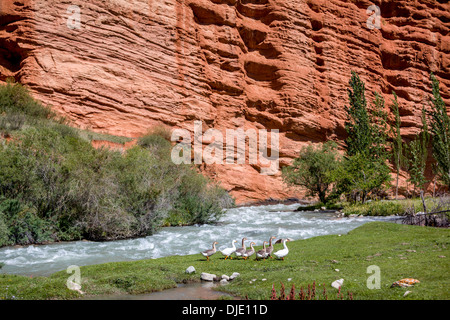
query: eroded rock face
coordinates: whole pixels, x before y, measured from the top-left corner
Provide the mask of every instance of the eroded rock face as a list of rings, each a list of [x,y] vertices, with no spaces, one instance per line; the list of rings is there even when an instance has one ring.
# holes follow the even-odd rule
[[[278,129],[280,133],[280,166],[289,164],[303,144],[344,139],[344,107],[347,102],[347,88],[351,70],[359,73],[369,91],[382,93],[389,105],[392,90],[396,91],[399,97],[403,136],[409,137],[418,132],[420,112],[430,95],[429,73],[434,72],[440,81],[443,98],[450,106],[450,5],[445,1],[428,0],[406,1],[373,1],[380,9],[380,28],[368,29],[367,21],[373,13],[366,13],[371,1],[317,0],[94,0],[89,1],[33,0],[1,0],[0,47],[0,81],[11,75],[18,81],[29,86],[34,96],[69,118],[77,125],[101,132],[132,137],[141,135],[154,125],[161,124],[193,131],[195,120],[203,121],[203,129],[216,128],[225,134],[225,129]],[[303,195],[284,186],[279,173],[273,176],[260,175],[260,165],[241,164],[202,166],[205,172],[222,183],[241,203],[270,198],[278,199]]]

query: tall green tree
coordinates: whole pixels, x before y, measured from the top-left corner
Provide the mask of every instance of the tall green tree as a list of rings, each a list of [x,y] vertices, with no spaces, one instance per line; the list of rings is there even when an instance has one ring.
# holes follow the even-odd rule
[[[428,147],[430,140],[430,136],[427,121],[425,107],[422,110],[421,122],[422,120],[422,129],[420,133],[416,136],[415,140],[410,142],[406,149],[406,155],[409,162],[409,169],[408,171],[410,176],[409,181],[413,184],[414,188],[414,195],[416,189],[422,190],[424,186],[427,181],[425,175],[425,171],[427,162],[428,154]]]
[[[432,106],[432,110],[430,114],[430,128],[432,139],[433,154],[438,164],[437,169],[439,178],[446,186],[450,188],[450,119],[447,113],[445,104],[440,94],[439,86],[439,82],[433,73],[431,73],[432,89],[433,98],[431,98]]]
[[[371,137],[371,144],[368,151],[371,157],[373,157],[382,162],[386,162],[389,154],[387,150],[388,140],[388,113],[384,110],[385,106],[384,98],[379,94],[375,92],[374,96],[373,106],[369,114],[369,125]]]
[[[348,135],[345,140],[346,156],[352,156],[362,152],[367,154],[372,142],[372,134],[371,132],[369,114],[367,108],[367,104],[365,96],[365,85],[356,72],[352,71],[352,75],[349,82],[350,88],[348,88],[349,105],[345,109],[347,116],[345,123],[345,128]]]
[[[345,140],[346,152],[346,156],[340,169],[341,171],[337,178],[336,186],[338,191],[345,193],[350,196],[355,200],[359,198],[363,202],[366,200],[369,194],[380,191],[390,179],[389,170],[387,163],[388,154],[386,150],[388,134],[387,114],[384,110],[384,99],[377,93],[374,94],[375,98],[371,110],[368,110],[365,95],[365,84],[354,71],[352,73],[348,88],[349,104],[346,108],[347,116],[345,127],[348,135]]]
[[[399,177],[403,153],[403,142],[400,131],[401,121],[399,110],[398,101],[396,93],[393,91],[392,93],[394,98],[390,107],[391,111],[394,115],[395,119],[394,123],[390,125],[390,130],[392,138],[392,148],[393,162],[395,167],[396,173],[396,186],[395,197],[397,200],[398,196]]]

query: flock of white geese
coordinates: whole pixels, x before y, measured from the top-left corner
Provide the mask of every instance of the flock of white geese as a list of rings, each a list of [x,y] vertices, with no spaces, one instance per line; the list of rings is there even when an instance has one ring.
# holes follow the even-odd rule
[[[277,258],[282,260],[286,257],[289,252],[289,250],[286,245],[286,242],[290,241],[290,239],[279,239],[274,243],[282,243],[284,248],[273,253],[273,246],[272,241],[277,237],[273,236],[269,239],[269,242],[265,241],[263,243],[263,248],[256,252],[253,246],[255,242],[250,242],[250,249],[247,249],[245,245],[245,241],[249,239],[244,237],[242,240],[242,248],[236,248],[235,243],[238,241],[234,240],[232,242],[232,247],[227,248],[220,251],[223,256],[225,256],[225,260],[228,258],[232,259],[232,255],[235,254],[236,257],[241,257],[245,260],[256,253],[256,259],[258,260],[262,259],[264,260],[269,257],[273,258],[272,254]],[[212,249],[206,250],[200,253],[207,258],[207,261],[209,261],[209,257],[217,252],[216,245],[219,243],[215,241],[212,245]],[[265,247],[267,243],[269,246]]]

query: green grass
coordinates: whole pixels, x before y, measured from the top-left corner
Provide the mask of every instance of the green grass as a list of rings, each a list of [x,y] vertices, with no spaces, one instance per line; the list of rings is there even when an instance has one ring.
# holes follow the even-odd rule
[[[414,207],[414,211],[417,212],[424,211],[422,200],[418,198],[414,199],[394,200],[373,201],[362,204],[359,203],[355,204],[348,204],[344,205],[343,213],[347,216],[350,215],[377,216],[404,215],[408,208]],[[428,198],[424,200],[428,212],[433,211],[450,210],[450,200],[447,198]]]
[[[336,290],[331,287],[331,282],[341,278],[345,279],[342,289],[345,294],[350,290],[356,299],[449,299],[450,295],[448,274],[450,270],[449,259],[450,234],[448,229],[401,225],[383,222],[374,222],[363,225],[344,235],[329,235],[288,242],[290,252],[284,261],[270,259],[263,261],[256,261],[252,258],[246,261],[236,259],[226,260],[218,253],[208,262],[200,254],[184,256],[172,256],[163,258],[128,262],[111,263],[81,267],[82,288],[88,295],[120,294],[127,293],[136,294],[162,290],[173,287],[184,281],[199,281],[200,273],[205,272],[221,275],[238,272],[242,275],[219,289],[237,296],[252,299],[269,299],[273,283],[278,293],[283,281],[288,292],[293,283],[296,288],[305,287],[315,281],[317,285],[325,283],[329,299],[334,299]],[[20,299],[71,299],[81,296],[77,293],[66,289],[65,283],[69,275],[62,270],[48,278],[40,277],[31,279],[23,276],[0,275],[0,298],[9,298],[13,295]],[[381,271],[381,288],[370,290],[366,285],[369,275],[366,269],[371,265],[378,265]],[[403,278],[414,278],[421,281],[413,288],[390,288],[392,283]],[[183,273],[190,264],[198,271],[190,275]],[[406,290],[413,291],[408,296],[402,297]],[[318,292],[322,291],[322,286],[318,286]],[[282,245],[276,244],[275,251]]]
[[[98,140],[109,141],[115,143],[122,144],[122,145],[133,140],[132,138],[122,136],[118,136],[104,133],[99,133],[88,130],[77,129],[78,132],[81,138],[82,138],[89,141]]]

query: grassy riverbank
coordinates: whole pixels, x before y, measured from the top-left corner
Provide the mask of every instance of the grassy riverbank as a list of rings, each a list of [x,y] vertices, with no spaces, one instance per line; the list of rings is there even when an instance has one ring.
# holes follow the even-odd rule
[[[82,289],[87,295],[114,294],[130,293],[135,294],[157,291],[173,287],[184,281],[199,281],[200,273],[205,272],[221,275],[238,272],[242,275],[219,289],[241,297],[247,296],[251,299],[268,299],[273,283],[278,292],[283,281],[288,291],[294,283],[296,288],[306,287],[314,281],[317,285],[325,283],[328,291],[328,299],[334,299],[336,290],[330,287],[331,282],[341,278],[345,279],[342,289],[353,293],[355,299],[450,299],[449,259],[450,231],[446,229],[400,225],[382,222],[372,222],[364,225],[344,235],[321,236],[287,243],[291,251],[284,261],[273,260],[257,261],[253,259],[246,261],[234,259],[225,261],[219,253],[213,256],[208,263],[200,254],[184,256],[173,256],[164,258],[87,266],[81,268]],[[64,270],[49,277],[30,278],[22,276],[0,275],[0,299],[59,299],[72,299],[80,297],[78,293],[67,289],[65,285],[68,275]],[[369,290],[366,285],[367,279],[371,274],[367,274],[367,268],[371,265],[380,266],[381,276],[381,289]],[[392,282],[408,277],[421,280],[414,288],[390,288]],[[192,264],[198,272],[190,275],[185,274],[185,269]],[[412,291],[408,296],[402,297],[407,290]],[[275,251],[282,246],[277,243]]]
[[[403,215],[407,212],[425,212],[422,201],[419,197],[415,199],[391,200],[373,201],[362,204],[359,203],[355,204],[349,204],[345,205],[342,211],[347,216],[352,215],[375,216]],[[450,210],[450,198],[446,197],[447,198],[429,198],[425,199],[425,204],[427,208],[427,212]]]
[[[424,211],[422,200],[419,197],[414,199],[388,200],[383,200],[369,201],[363,204],[361,203],[351,203],[345,202],[333,203],[325,205],[321,202],[305,206],[300,206],[296,211],[310,211],[327,209],[325,210],[341,210],[345,216],[355,215],[370,216],[380,216],[403,215],[409,211],[420,212]],[[425,198],[425,204],[427,208],[427,212],[437,211],[450,210],[450,197],[443,197],[439,198]]]

